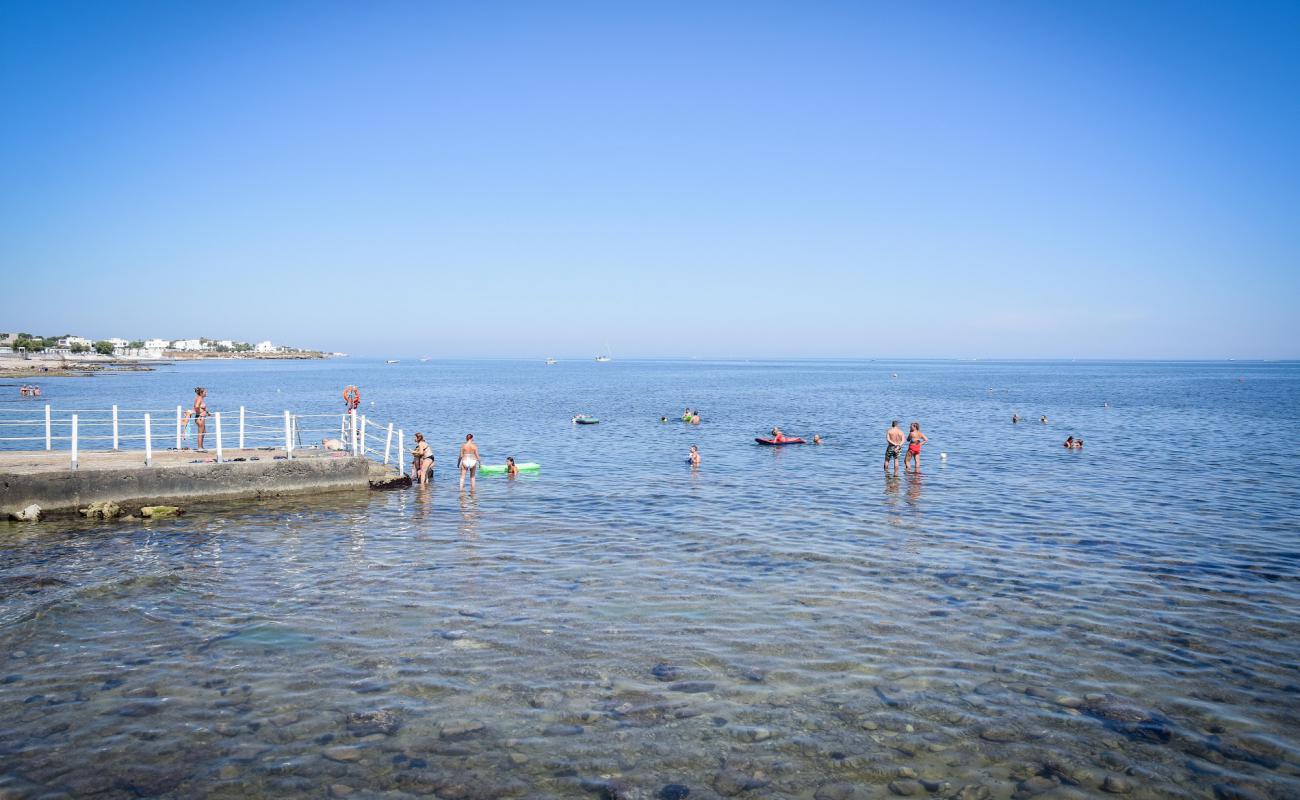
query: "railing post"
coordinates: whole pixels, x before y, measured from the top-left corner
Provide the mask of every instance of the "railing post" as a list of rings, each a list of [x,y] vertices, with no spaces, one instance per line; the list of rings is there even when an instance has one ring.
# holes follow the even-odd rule
[[[358,454],[357,441],[358,430],[357,425],[357,414],[355,409],[349,410],[349,418],[351,425],[351,451],[354,456]]]
[[[176,408],[176,450],[178,451],[182,449],[182,408],[179,404]]]
[[[152,444],[151,415],[145,412],[144,419],[145,460],[145,466],[152,466]]]
[[[243,451],[245,445],[245,406],[240,406],[239,413],[239,425],[238,448]]]
[[[51,409],[51,405],[47,404],[45,406],[45,449],[48,451],[52,449],[52,432]]]
[[[366,445],[366,437],[367,419],[365,415],[362,415],[360,421],[360,450],[359,454],[364,456]]]
[[[290,412],[286,409],[284,412],[284,430],[286,454],[287,458],[292,459],[292,454],[293,446],[291,432],[292,425]]]
[[[112,407],[112,449],[116,452],[119,448],[119,411],[118,407],[115,403]]]
[[[390,422],[387,427],[387,433],[384,454],[384,464],[388,466],[390,459],[390,454],[393,436],[393,424]]]
[[[219,464],[223,463],[222,423],[221,422],[221,412],[215,412],[216,438],[217,462]]]
[[[78,466],[78,415],[74,413],[71,417],[71,467],[74,471]]]
[[[396,463],[399,478],[404,475],[405,452],[404,445],[404,432],[399,429],[398,434],[398,451]]]

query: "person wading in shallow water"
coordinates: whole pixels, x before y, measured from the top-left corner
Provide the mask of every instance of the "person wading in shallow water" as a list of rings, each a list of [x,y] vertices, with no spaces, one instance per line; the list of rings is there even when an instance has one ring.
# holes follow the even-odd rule
[[[911,423],[908,435],[908,447],[907,454],[904,459],[904,470],[907,471],[907,463],[910,459],[913,464],[912,473],[919,473],[920,456],[922,445],[928,442],[928,438],[921,431],[919,422]]]
[[[463,491],[466,473],[468,472],[470,477],[471,491],[475,491],[477,467],[480,461],[480,456],[477,446],[473,440],[473,433],[466,435],[465,443],[461,447],[458,462],[460,473],[460,487]]]
[[[893,463],[894,476],[897,476],[899,464],[906,436],[899,426],[899,422],[895,419],[886,433],[887,445],[884,462],[884,471],[888,472],[891,459]]]

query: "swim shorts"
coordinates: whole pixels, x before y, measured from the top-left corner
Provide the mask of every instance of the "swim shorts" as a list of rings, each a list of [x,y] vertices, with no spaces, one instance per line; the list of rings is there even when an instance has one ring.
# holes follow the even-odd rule
[[[900,458],[902,454],[902,446],[889,443],[888,442],[885,456],[885,460],[896,459]]]

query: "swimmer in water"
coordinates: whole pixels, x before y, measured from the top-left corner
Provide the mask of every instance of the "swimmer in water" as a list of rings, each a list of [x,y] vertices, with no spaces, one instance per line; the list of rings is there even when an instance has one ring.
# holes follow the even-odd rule
[[[819,434],[815,434],[812,441],[814,445],[818,445],[822,444],[822,439]]]
[[[1013,413],[1011,420],[1013,424],[1019,423],[1020,419],[1018,413]]]
[[[667,423],[669,419],[665,416],[661,416],[660,422],[663,423]]]
[[[688,462],[692,467],[698,467],[701,459],[698,449],[696,445],[691,445]]]
[[[480,459],[480,455],[472,433],[466,435],[465,442],[460,449],[458,464],[460,471],[460,487],[463,491],[466,472],[470,475],[471,491],[475,491],[477,469]]]
[[[1040,415],[1040,423],[1046,424],[1048,421],[1048,419],[1046,415],[1042,415],[1041,417]]]
[[[506,472],[508,476],[513,477],[517,476],[518,472],[518,468],[513,457],[507,457],[506,464]]]
[[[1062,445],[1066,448],[1073,448],[1075,445],[1075,441],[1073,436],[1069,436]]]

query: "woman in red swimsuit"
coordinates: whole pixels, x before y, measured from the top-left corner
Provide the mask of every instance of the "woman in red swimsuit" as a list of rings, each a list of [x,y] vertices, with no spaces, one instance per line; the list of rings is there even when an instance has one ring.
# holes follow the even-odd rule
[[[915,473],[919,473],[919,461],[922,445],[928,442],[928,438],[921,430],[919,422],[911,422],[908,436],[908,448],[904,460],[904,471],[909,471],[907,465],[909,460],[913,463],[913,467],[910,471]]]

